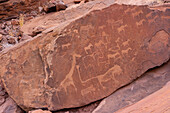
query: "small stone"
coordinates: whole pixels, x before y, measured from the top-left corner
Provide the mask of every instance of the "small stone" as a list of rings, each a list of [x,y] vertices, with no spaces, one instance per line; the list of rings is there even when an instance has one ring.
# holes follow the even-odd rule
[[[6,21],[6,25],[9,26],[11,26],[11,21]]]
[[[8,38],[8,43],[11,44],[16,44],[16,43],[15,39],[11,38],[9,40]]]
[[[5,101],[5,97],[4,96],[0,96],[0,107]]]
[[[3,37],[2,33],[1,35],[0,33],[0,43],[2,41]]]
[[[63,1],[59,0],[50,0],[49,2],[45,2],[43,5],[43,9],[46,13],[60,11],[61,10],[65,10],[67,7],[64,3]]]
[[[6,35],[5,37],[4,35],[1,41],[1,45],[2,44],[8,43]]]
[[[43,7],[39,7],[39,12],[42,13],[43,11]]]
[[[81,2],[83,0],[74,0],[75,5],[76,4]]]
[[[85,3],[93,0],[84,0]]]
[[[0,51],[4,50],[3,49],[3,47],[0,43]]]
[[[35,11],[31,11],[30,16],[37,16],[37,12]]]
[[[44,110],[38,109],[40,110],[35,110],[27,112],[29,113],[52,113],[50,111]]]
[[[9,36],[7,39],[8,43],[11,44],[16,44],[16,41],[15,37]]]
[[[5,29],[6,27],[6,23],[3,23],[1,26],[2,29]]]
[[[64,10],[68,7],[62,2],[60,2],[60,3],[56,5],[56,11]]]
[[[79,3],[84,2],[84,3],[92,1],[95,1],[93,0],[74,0],[74,3],[77,3],[75,4]]]
[[[12,25],[15,26],[13,25],[18,25],[19,24],[18,20],[12,19],[11,22]]]
[[[4,96],[6,94],[5,90],[1,90],[3,91],[0,91],[0,96]]]

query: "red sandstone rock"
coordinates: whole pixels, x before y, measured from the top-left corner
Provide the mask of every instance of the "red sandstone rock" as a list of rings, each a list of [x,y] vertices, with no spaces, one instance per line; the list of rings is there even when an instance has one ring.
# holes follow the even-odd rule
[[[48,13],[49,12],[53,12],[63,10],[67,8],[67,7],[62,0],[51,0],[47,1],[45,0],[43,4],[42,2],[43,5],[42,6],[44,10],[44,11]]]
[[[8,96],[0,79],[0,113],[23,113],[23,112],[16,104],[13,100],[9,97]]]
[[[142,75],[141,77],[134,81],[130,84],[116,91],[112,94],[101,101],[101,102],[98,106],[92,113],[113,113],[119,110],[128,106],[132,105],[148,96],[153,93],[159,90],[164,86],[166,85],[166,83],[170,81],[170,59],[168,62],[163,65],[160,66],[153,69],[151,69]],[[147,113],[149,112],[145,112],[143,113]]]
[[[0,107],[0,113],[23,113],[23,112],[16,104],[9,96],[8,99],[7,97],[5,101]]]
[[[38,6],[39,0],[23,0],[25,1],[21,0],[9,0],[6,2],[0,3],[0,22],[3,22],[5,20],[9,20],[13,19],[18,18],[20,13],[31,13],[31,12],[33,9],[38,11]]]
[[[30,108],[47,108],[50,110],[56,110],[65,108],[78,107],[106,97],[119,88],[129,83],[141,75],[149,69],[158,66],[167,61],[170,57],[169,17],[168,16],[170,10],[166,10],[165,12],[151,10],[145,6],[137,7],[137,6],[113,5],[101,10],[89,12],[78,19],[74,18],[74,14],[71,21],[64,20],[57,25],[55,30],[45,35],[40,36],[14,47],[7,51],[7,50],[0,53],[0,64],[0,73],[6,89],[10,96],[15,100],[18,105],[27,110]],[[71,15],[65,15],[66,18]]]
[[[62,11],[60,12],[53,13],[46,15],[38,17],[27,22],[23,25],[21,29],[24,33],[29,35],[34,36],[35,32],[37,32],[37,28],[42,28],[44,29],[40,31],[44,33],[45,33],[53,31],[59,24],[64,23],[68,21],[69,22],[81,17],[87,14],[91,11],[96,10],[100,10],[113,4],[114,4],[114,1],[112,0],[99,0],[101,1],[97,1],[89,2],[85,4],[80,4],[82,5],[77,4],[69,7],[63,12]]]
[[[163,88],[156,92],[152,94],[140,101],[132,105],[122,109],[114,113],[169,113],[170,111],[169,107],[170,105],[170,82],[168,82]]]
[[[9,44],[16,44],[16,42],[15,37],[9,37],[11,38],[7,38]]]

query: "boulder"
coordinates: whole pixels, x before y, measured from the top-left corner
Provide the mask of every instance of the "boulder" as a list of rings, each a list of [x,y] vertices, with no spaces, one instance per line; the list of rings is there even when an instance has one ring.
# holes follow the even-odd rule
[[[14,99],[19,106],[26,110],[34,108],[47,108],[50,110],[57,110],[65,108],[78,107],[82,106],[103,98],[109,95],[119,88],[131,82],[149,69],[160,65],[169,60],[170,56],[169,17],[170,10],[161,11],[155,10],[151,10],[146,6],[137,6],[119,5],[115,4],[100,10],[91,11],[79,18],[75,18],[69,21],[66,20],[55,26],[54,30],[43,35],[38,35],[32,39],[28,40],[0,53],[0,64],[0,74],[8,94]],[[81,10],[76,10],[77,14]],[[68,14],[64,16],[67,18]]]
[[[65,10],[67,7],[62,0],[51,0],[47,1],[45,0],[42,6],[44,10],[46,13],[58,11],[63,10]]]
[[[0,113],[24,113],[17,105],[9,96],[8,98],[6,98],[4,103],[1,105],[0,106]]]
[[[132,105],[122,109],[114,113],[152,113],[150,112],[155,113],[169,113],[170,111],[169,107],[170,105],[170,99],[169,101],[170,95],[170,82],[168,82],[163,88],[156,92],[152,94],[138,102]]]
[[[118,110],[136,103],[137,102],[143,99],[153,93],[162,88],[166,83],[170,81],[170,61],[168,61],[168,62],[161,66],[150,70],[145,73],[138,79],[133,82],[127,86],[121,88],[115,92],[111,95],[104,99],[102,101],[98,106],[92,113],[113,113],[117,111]],[[145,111],[144,113],[146,113]]]
[[[0,79],[0,113],[24,113],[17,105],[13,100],[9,97],[8,96]]]
[[[38,110],[29,111],[28,113],[52,113],[50,111],[38,109]]]

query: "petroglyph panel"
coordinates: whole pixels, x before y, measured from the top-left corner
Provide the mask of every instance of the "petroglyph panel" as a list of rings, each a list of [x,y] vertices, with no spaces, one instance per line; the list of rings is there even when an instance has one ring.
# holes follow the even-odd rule
[[[160,12],[156,12],[150,10],[145,7],[127,6],[122,6],[125,8],[120,8],[115,4],[111,9],[107,8],[103,10],[94,12],[82,18],[71,24],[67,27],[63,33],[62,37],[70,37],[70,40],[66,43],[71,43],[71,48],[63,52],[67,56],[71,55],[74,53],[81,55],[70,62],[76,61],[74,66],[70,67],[71,71],[74,67],[74,71],[70,77],[75,77],[76,81],[72,80],[72,84],[69,84],[75,87],[75,95],[81,98],[86,98],[82,101],[89,101],[89,99],[96,100],[97,96],[103,97],[111,93],[116,89],[129,82],[139,76],[148,69],[154,66],[156,60],[151,59],[157,59],[160,51],[168,52],[169,35],[164,32],[166,31],[158,31],[164,26],[163,24],[168,21],[161,20],[161,17],[157,16],[163,14]],[[59,95],[62,88],[69,90],[69,85],[61,81],[59,87],[56,87]],[[56,49],[58,55],[63,51],[62,44],[60,45],[60,41],[63,42],[62,40],[56,42],[56,45],[59,45]],[[147,68],[142,66],[142,63],[149,60],[152,62],[147,65]],[[69,100],[75,96],[69,95],[66,90],[65,94],[68,95]],[[78,29],[77,35],[74,35],[74,29]],[[166,58],[169,59],[169,53],[165,53]],[[156,37],[160,37],[160,34],[165,34],[159,39]],[[122,12],[120,16],[116,16],[118,13]],[[163,49],[158,48],[154,47],[157,45]],[[65,78],[68,78],[68,75],[65,75]],[[149,29],[154,27],[154,30]],[[74,85],[79,83],[79,86]],[[167,29],[167,27],[164,28]]]
[[[104,9],[91,12],[78,19],[70,20],[71,22],[67,22],[59,26],[62,30],[57,29],[50,33],[41,37],[38,37],[33,40],[24,43],[4,53],[0,54],[0,64],[5,64],[0,66],[0,75],[10,96],[24,109],[33,108],[47,108],[50,110],[57,110],[65,108],[78,107],[85,105],[108,96],[119,88],[129,83],[141,75],[149,69],[158,66],[167,61],[170,57],[170,43],[169,30],[170,25],[168,16],[170,9],[163,12],[151,10],[144,6],[139,7],[135,6],[117,5],[115,4]],[[29,93],[29,100],[26,98]]]

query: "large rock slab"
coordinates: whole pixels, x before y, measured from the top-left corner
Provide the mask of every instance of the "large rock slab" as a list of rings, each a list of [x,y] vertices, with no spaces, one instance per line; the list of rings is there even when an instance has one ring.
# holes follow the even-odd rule
[[[8,95],[5,90],[1,80],[0,81],[0,113],[24,113],[17,105]]]
[[[58,25],[56,29],[51,33],[49,33],[43,36],[38,36],[31,40],[19,44],[11,49],[4,51],[0,54],[0,66],[0,74],[8,93],[16,102],[20,106],[25,109],[38,108],[47,108],[51,110],[56,110],[66,108],[77,107],[82,106],[105,97],[109,95],[119,88],[129,83],[141,75],[149,69],[158,66],[167,61],[170,57],[169,16],[169,10],[163,11],[165,12],[151,10],[145,6],[138,7],[138,6],[113,5],[104,9],[90,12],[86,15],[78,19],[74,19]]]
[[[24,113],[17,105],[8,95],[5,90],[3,84],[1,80],[0,81],[0,113]]]
[[[92,113],[113,113],[122,108],[126,107],[135,103],[139,101],[153,93],[160,89],[169,81],[170,81],[170,61],[167,61],[169,62],[157,68],[152,69],[143,74],[140,78],[136,80],[127,86],[121,88],[108,97],[104,99]]]
[[[169,113],[170,111],[169,107],[170,105],[170,82],[168,82],[163,88],[151,95],[138,102],[137,103],[122,109],[114,113],[152,113],[150,112],[155,113]]]
[[[13,100],[9,97],[8,98],[7,97],[5,101],[0,107],[0,113],[23,113],[25,112],[21,110]]]

